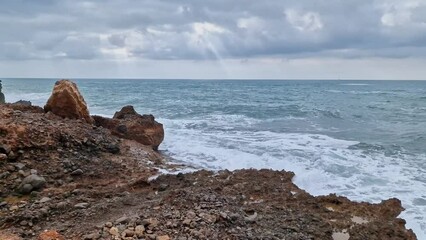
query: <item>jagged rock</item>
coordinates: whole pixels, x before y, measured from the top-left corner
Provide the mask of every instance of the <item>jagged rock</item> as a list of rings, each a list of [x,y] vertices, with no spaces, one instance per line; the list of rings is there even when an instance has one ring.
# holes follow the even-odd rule
[[[12,104],[18,105],[31,106],[32,106],[32,105],[31,101],[21,100],[18,101]]]
[[[134,140],[142,144],[152,146],[153,150],[157,150],[164,138],[164,132],[163,125],[155,121],[154,115],[141,115],[136,112],[132,106],[124,106],[120,111],[115,113],[114,117],[112,119],[99,116],[93,116],[94,121],[96,126],[101,126],[110,130],[114,135],[127,139]]]
[[[78,89],[76,84],[68,80],[61,80],[56,82],[53,90],[52,94],[44,107],[45,112],[51,112],[55,114],[64,118],[75,119],[83,119],[89,123],[93,123],[91,118],[85,101],[83,97],[80,93]]]
[[[0,104],[6,103],[5,102],[5,97],[3,93],[2,92],[2,84],[0,79]]]

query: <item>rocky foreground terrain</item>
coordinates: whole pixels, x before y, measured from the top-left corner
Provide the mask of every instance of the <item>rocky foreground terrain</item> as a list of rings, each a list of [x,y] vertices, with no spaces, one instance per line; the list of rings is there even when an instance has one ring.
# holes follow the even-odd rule
[[[258,170],[221,171],[217,172],[202,171],[173,175],[161,174],[159,169],[172,170],[181,167],[171,164],[155,150],[165,136],[161,126],[151,115],[139,115],[130,107],[124,108],[112,119],[89,116],[76,88],[63,83],[55,91],[69,96],[69,100],[58,109],[71,108],[66,111],[54,113],[55,106],[42,108],[23,104],[0,104],[0,239],[37,239],[41,240],[68,239],[149,239],[157,240],[183,239],[333,239],[337,240],[358,239],[417,239],[412,231],[405,228],[405,221],[397,217],[403,209],[398,199],[389,199],[379,204],[357,203],[335,195],[313,197],[292,183],[293,173],[284,171]],[[53,100],[48,104],[57,105],[58,101]]]

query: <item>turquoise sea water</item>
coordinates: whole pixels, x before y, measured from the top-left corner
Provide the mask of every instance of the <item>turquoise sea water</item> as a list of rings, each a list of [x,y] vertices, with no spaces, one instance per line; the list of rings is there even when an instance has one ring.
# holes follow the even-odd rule
[[[249,81],[193,80],[127,80],[75,79],[84,96],[92,114],[111,116],[124,105],[134,105],[138,113],[152,113],[165,127],[166,137],[159,149],[177,162],[200,168],[214,169],[265,168],[292,170],[296,173],[295,184],[315,195],[334,193],[346,196],[353,200],[376,202],[392,197],[401,199],[406,210],[401,216],[408,221],[408,226],[414,230],[420,239],[426,239],[426,81],[283,81],[253,80]],[[3,79],[3,88],[7,101],[29,100],[42,107],[50,95],[55,79]]]

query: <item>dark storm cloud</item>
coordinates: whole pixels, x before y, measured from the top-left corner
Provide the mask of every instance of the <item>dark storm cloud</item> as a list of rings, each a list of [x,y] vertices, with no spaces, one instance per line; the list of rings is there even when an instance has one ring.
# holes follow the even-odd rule
[[[5,60],[73,58],[74,59],[108,59],[137,58],[160,59],[207,59],[224,58],[281,57],[285,58],[322,57],[356,58],[373,57],[397,58],[408,57],[417,57],[424,58],[426,54],[426,3],[421,0],[398,1],[394,0],[365,0],[291,1],[273,0],[269,1],[227,0],[203,1],[196,0],[178,1],[143,0],[119,0],[91,1],[69,0],[60,1],[46,0],[16,0],[0,2],[0,59]]]

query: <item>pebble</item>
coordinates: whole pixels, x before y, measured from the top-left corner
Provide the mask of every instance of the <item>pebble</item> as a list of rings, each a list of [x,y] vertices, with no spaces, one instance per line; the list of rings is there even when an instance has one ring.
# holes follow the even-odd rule
[[[127,229],[122,232],[122,237],[133,237],[135,234],[135,232],[129,229]]]
[[[93,234],[88,234],[83,236],[83,239],[86,240],[95,240],[100,238],[100,234],[98,233],[91,233]]]
[[[137,237],[142,237],[144,234],[145,229],[144,226],[140,225],[139,225],[135,227],[135,233]]]
[[[167,235],[163,235],[162,236],[158,236],[157,235],[156,240],[170,240],[170,237]]]
[[[80,209],[84,209],[88,207],[89,205],[89,203],[79,203],[75,205],[74,206],[74,207]]]
[[[129,218],[125,216],[124,216],[120,218],[115,221],[116,224],[121,224],[129,222]]]
[[[16,160],[17,159],[17,155],[12,151],[8,154],[8,159],[11,160]]]
[[[68,205],[68,203],[66,202],[60,202],[56,204],[56,208],[59,209],[65,209]]]
[[[160,183],[159,190],[159,191],[163,191],[168,190],[166,189],[170,186],[167,184],[163,184],[165,183],[161,184]]]
[[[244,218],[245,221],[249,223],[252,223],[256,221],[257,217],[258,216],[256,212],[252,215],[250,215]]]
[[[19,207],[15,205],[13,206],[12,206],[8,209],[11,211],[15,211],[19,209]]]
[[[48,197],[44,197],[38,202],[41,203],[45,203],[51,200],[52,199]]]
[[[114,236],[117,236],[118,238],[119,234],[119,231],[117,227],[111,227],[109,231],[110,234]]]
[[[79,176],[83,174],[84,173],[83,170],[79,169],[77,169],[73,171],[72,170],[71,175],[75,176]]]

